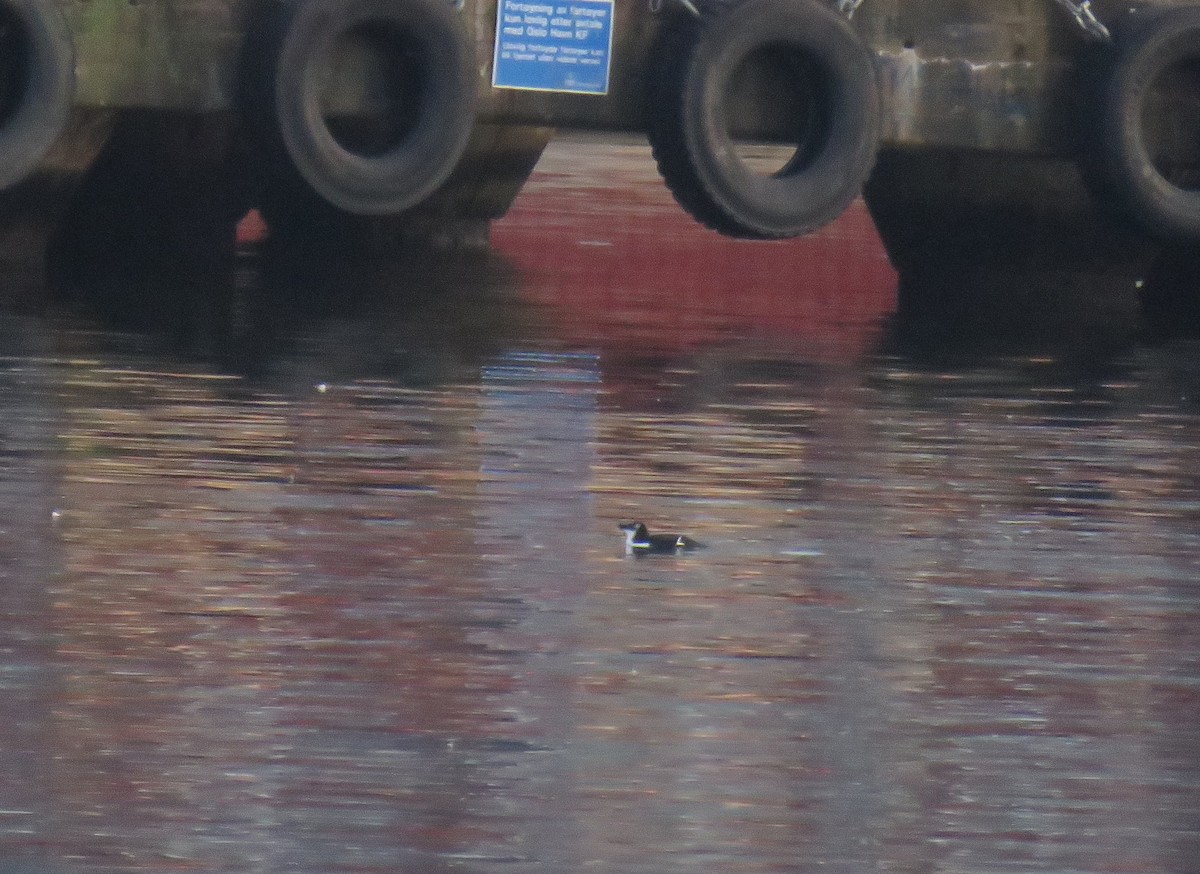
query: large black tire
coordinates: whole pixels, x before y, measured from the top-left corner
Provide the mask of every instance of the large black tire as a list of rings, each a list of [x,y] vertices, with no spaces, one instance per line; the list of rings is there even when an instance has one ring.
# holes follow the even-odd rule
[[[346,212],[363,215],[395,214],[418,204],[446,180],[462,155],[475,120],[474,48],[459,16],[447,0],[300,0],[286,5],[272,26],[275,31],[260,92],[266,96],[267,124],[295,170],[325,200]],[[339,128],[323,115],[322,89],[334,43],[348,37],[364,40],[386,59],[388,70],[388,113],[381,128],[365,135]]]
[[[657,50],[649,88],[648,133],[659,169],[679,203],[700,222],[729,236],[759,239],[794,237],[811,232],[836,219],[860,192],[878,153],[880,115],[877,79],[872,53],[844,17],[814,0],[749,0],[668,26]],[[807,119],[797,119],[796,153],[771,176],[757,173],[737,155],[731,130],[730,82],[749,60],[768,52],[807,96],[803,104]]]
[[[1200,7],[1191,6],[1164,10],[1148,10],[1127,17],[1117,35],[1117,45],[1105,86],[1098,142],[1102,193],[1116,200],[1118,206],[1147,231],[1168,240],[1200,241],[1200,144],[1190,143],[1192,161],[1169,164],[1156,156],[1156,146],[1147,127],[1147,108],[1173,76],[1176,87],[1196,86],[1190,100],[1200,99]],[[1194,136],[1200,113],[1190,109],[1187,116],[1177,116],[1180,129],[1191,125],[1190,136]]]
[[[43,0],[0,0],[0,189],[6,189],[25,179],[36,167],[64,131],[71,111],[75,89],[74,50],[70,31],[58,7]]]

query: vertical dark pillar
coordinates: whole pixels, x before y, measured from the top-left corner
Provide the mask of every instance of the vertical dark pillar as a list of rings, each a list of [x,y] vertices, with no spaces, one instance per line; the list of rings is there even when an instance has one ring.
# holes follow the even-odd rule
[[[109,142],[72,197],[64,220],[51,244],[51,275],[62,290],[80,296],[117,320],[141,327],[172,328],[199,351],[212,351],[229,328],[236,224],[252,203],[253,168],[238,144],[236,124],[228,113],[192,114],[151,111],[127,111],[119,118]]]
[[[73,191],[108,139],[112,126],[112,113],[80,110],[73,115],[65,133],[30,177],[0,193],[0,272],[5,278],[5,296],[17,296],[23,301],[33,302],[43,297],[47,282],[48,254],[51,239],[67,212]]]
[[[1042,330],[1085,332],[1104,326],[1136,324],[1137,289],[1157,248],[1150,239],[1116,217],[1115,213],[1094,200],[1072,161],[1008,154],[924,149],[883,153],[864,195],[893,264],[900,274],[900,320],[903,325],[999,335],[1014,329],[1029,337]]]

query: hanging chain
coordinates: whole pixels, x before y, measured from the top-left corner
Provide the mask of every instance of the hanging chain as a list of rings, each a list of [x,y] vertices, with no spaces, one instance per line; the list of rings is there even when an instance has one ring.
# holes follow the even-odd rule
[[[1088,37],[1098,42],[1109,43],[1113,41],[1111,33],[1107,27],[1097,18],[1091,8],[1091,0],[1082,0],[1082,2],[1073,2],[1073,0],[1055,0],[1055,2],[1072,16]]]
[[[1091,0],[1082,0],[1078,2],[1071,0],[1054,0],[1057,4],[1070,14],[1089,38],[1100,42],[1109,43],[1113,42],[1111,32],[1096,16],[1091,7]],[[836,0],[837,10],[850,19],[865,0]],[[692,0],[673,0],[696,18],[702,17],[699,9]],[[661,13],[666,0],[648,0],[650,11],[655,14]]]
[[[1070,13],[1077,23],[1090,38],[1100,42],[1112,43],[1112,35],[1108,28],[1096,17],[1091,7],[1091,0],[1082,0],[1078,2],[1071,0],[1055,0],[1057,4]],[[865,0],[836,0],[837,10],[850,19]]]
[[[702,14],[699,9],[692,0],[673,0],[691,15],[696,18],[701,18]],[[665,0],[648,0],[648,6],[651,13],[656,15],[662,12],[665,4]]]

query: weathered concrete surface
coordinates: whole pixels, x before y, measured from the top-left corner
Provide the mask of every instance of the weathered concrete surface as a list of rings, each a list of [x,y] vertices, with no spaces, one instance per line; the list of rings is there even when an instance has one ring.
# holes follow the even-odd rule
[[[924,0],[866,0],[853,20],[879,58],[884,95],[884,138],[887,143],[1071,154],[1079,144],[1075,121],[1081,100],[1075,65],[1088,46],[1074,23],[1052,0],[989,0],[985,2],[929,3]],[[123,0],[61,0],[77,33],[80,104],[107,107],[153,107],[205,112],[229,109],[237,103],[239,54],[248,24],[267,7],[263,0],[155,0],[133,4]],[[606,96],[566,95],[494,89],[490,85],[496,10],[495,0],[467,0],[462,13],[477,44],[481,115],[485,120],[545,126],[643,130],[646,69],[654,39],[665,18],[650,12],[644,0],[619,0],[616,8],[611,90]],[[1112,20],[1126,4],[1099,0],[1093,5],[1102,19]],[[362,83],[346,82],[343,87],[352,94]],[[1174,5],[1171,0],[1146,5]]]
[[[230,108],[237,92],[238,59],[251,9],[265,5],[257,0],[149,0],[133,3],[123,0],[59,0],[76,35],[78,99],[81,104],[111,108],[162,108],[204,113]]]

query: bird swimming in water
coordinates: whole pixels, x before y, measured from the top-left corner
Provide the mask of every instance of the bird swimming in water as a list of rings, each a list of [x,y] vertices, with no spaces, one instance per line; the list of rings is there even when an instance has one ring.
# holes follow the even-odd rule
[[[685,535],[675,534],[650,534],[643,522],[628,522],[619,524],[618,528],[625,533],[625,545],[627,554],[643,555],[653,553],[674,553],[699,548],[701,544]]]

